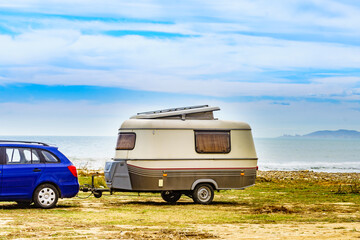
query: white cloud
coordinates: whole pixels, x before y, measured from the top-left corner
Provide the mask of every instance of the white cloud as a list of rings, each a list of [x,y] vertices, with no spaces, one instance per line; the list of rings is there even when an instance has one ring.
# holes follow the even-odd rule
[[[222,98],[251,96],[260,99],[264,96],[276,98],[295,99],[312,98],[325,101],[320,103],[285,101],[291,105],[272,104],[274,101],[258,101],[242,103],[229,103],[212,100],[225,107],[224,116],[235,117],[254,123],[261,136],[281,135],[284,128],[293,134],[310,132],[312,127],[321,127],[324,121],[344,129],[357,126],[354,119],[359,118],[358,104],[353,102],[360,100],[359,90],[360,48],[359,43],[360,4],[330,0],[267,1],[263,0],[227,1],[152,1],[122,2],[115,0],[100,1],[90,0],[56,0],[50,1],[26,0],[14,0],[10,2],[0,2],[0,6],[6,14],[0,17],[2,26],[17,33],[12,35],[0,34],[0,84],[15,83],[34,83],[48,85],[84,85],[118,87],[146,91],[181,93]],[[21,117],[28,113],[31,127],[25,131],[29,134],[53,134],[53,128],[43,119],[31,113],[41,113],[61,128],[64,135],[75,133],[86,136],[90,128],[95,135],[108,134],[118,125],[118,118],[127,118],[130,112],[112,115],[113,109],[151,110],[156,103],[141,105],[123,105],[115,103],[96,105],[85,102],[40,102],[29,104],[1,103],[0,109],[5,117],[0,122],[4,132],[16,131],[14,125],[23,123]],[[178,38],[132,36],[112,37],[102,32],[113,30],[149,31],[192,35]],[[168,106],[157,104],[159,108],[187,105],[200,99],[176,99]],[[283,77],[272,72],[289,72],[290,77]],[[84,116],[89,116],[90,121],[83,126]],[[326,102],[330,99],[341,103],[337,104]],[[296,129],[301,124],[305,129]],[[52,109],[56,104],[58,111]]]
[[[5,64],[18,64],[47,63],[62,57],[64,62],[71,60],[89,67],[103,66],[116,67],[128,66],[141,69],[190,68],[200,70],[200,74],[235,71],[240,69],[267,68],[281,69],[298,68],[356,68],[360,66],[360,47],[337,44],[293,41],[274,39],[267,37],[253,37],[235,34],[220,35],[207,34],[197,37],[164,39],[160,38],[146,38],[139,36],[114,37],[101,35],[85,35],[78,31],[67,29],[57,29],[53,30],[36,30],[13,37],[5,35],[0,35],[1,50],[0,63]]]
[[[154,2],[142,0],[136,2],[122,2],[114,0],[109,0],[100,2],[95,0],[77,0],[73,1],[69,0],[52,0],[48,1],[30,0],[15,0],[15,1],[0,3],[0,7],[18,10],[22,10],[26,12],[38,12],[52,14],[59,14],[74,15],[84,16],[88,15],[97,16],[106,15],[115,16],[136,17],[143,16],[143,18],[151,18],[159,14],[160,6]]]
[[[165,92],[172,93],[189,94],[203,96],[224,97],[222,98],[245,96],[261,97],[263,96],[293,98],[306,98],[323,99],[346,100],[360,100],[359,89],[355,87],[360,83],[360,78],[348,77],[340,77],[320,79],[310,79],[310,82],[302,83],[266,82],[256,82],[244,81],[240,82],[228,81],[223,81],[216,79],[205,79],[207,80],[193,79],[189,80],[178,76],[173,76],[169,74],[157,74],[142,72],[132,71],[112,70],[111,72],[103,70],[93,70],[59,69],[53,68],[49,74],[46,67],[44,72],[42,68],[26,69],[17,68],[12,70],[15,72],[21,72],[32,78],[25,78],[21,75],[16,76],[19,82],[32,83],[47,85],[85,85],[113,87],[117,87],[143,91]]]
[[[304,33],[313,33],[317,34],[319,30],[332,34],[336,33],[345,35],[349,34],[353,36],[360,34],[360,30],[357,25],[360,20],[360,7],[356,2],[328,0],[295,0],[289,1],[285,0],[275,1],[258,0],[226,1],[207,0],[189,1],[147,1],[143,0],[134,2],[126,2],[113,0],[109,0],[101,2],[93,0],[81,1],[83,0],[39,1],[12,0],[11,3],[7,2],[0,3],[0,7],[14,11],[32,12],[49,14],[118,18],[132,18],[139,19],[171,21],[176,23],[183,22],[190,23],[195,26],[198,23],[213,23],[220,22],[226,27],[226,23],[239,25],[239,29],[248,29],[255,32]],[[197,31],[201,31],[199,27]]]
[[[6,71],[6,75],[0,81],[33,83],[49,85],[85,85],[121,87],[139,90],[183,93],[222,97],[237,96],[264,96],[305,97],[329,97],[333,95],[349,98],[350,90],[360,82],[359,77],[352,76],[346,77],[341,76],[312,79],[303,79],[305,83],[296,83],[276,77],[261,79],[268,70],[300,71],[307,68],[333,69],[356,68],[360,66],[360,47],[326,43],[300,42],[274,39],[263,37],[252,37],[240,35],[230,35],[224,36],[212,35],[190,38],[174,38],[168,39],[133,36],[115,37],[99,35],[83,35],[79,31],[63,29],[59,30],[39,30],[28,32],[15,37],[0,35],[0,62],[3,67],[0,71]],[[248,73],[253,75],[251,79],[247,79]]]

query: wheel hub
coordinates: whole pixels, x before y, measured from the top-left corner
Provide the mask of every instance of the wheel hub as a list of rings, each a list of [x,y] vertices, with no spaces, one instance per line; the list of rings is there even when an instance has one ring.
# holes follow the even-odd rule
[[[42,205],[47,206],[48,206],[54,203],[55,199],[55,192],[50,188],[44,188],[39,192],[38,197],[39,201]]]
[[[208,189],[204,187],[200,189],[199,188],[198,195],[199,199],[201,199],[202,201],[206,201],[211,198],[210,197],[209,189]]]

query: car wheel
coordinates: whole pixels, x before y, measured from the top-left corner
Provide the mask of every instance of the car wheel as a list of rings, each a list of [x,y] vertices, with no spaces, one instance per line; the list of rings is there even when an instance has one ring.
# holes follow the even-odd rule
[[[53,185],[49,184],[45,184],[41,185],[35,190],[34,195],[34,199],[35,206],[46,209],[52,208],[56,206],[58,199],[59,195],[58,191]]]
[[[214,191],[212,186],[208,184],[198,184],[193,191],[192,196],[193,200],[195,203],[204,204],[210,204],[212,201],[214,197]]]
[[[162,196],[163,200],[169,203],[175,203],[180,199],[182,194],[180,192],[174,191],[162,191],[161,194],[161,198]]]

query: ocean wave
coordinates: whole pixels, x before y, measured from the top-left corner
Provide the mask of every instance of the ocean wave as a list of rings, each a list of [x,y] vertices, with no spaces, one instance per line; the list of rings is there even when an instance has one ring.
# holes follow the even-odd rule
[[[337,163],[331,162],[333,163],[325,162],[293,162],[283,163],[269,162],[263,163],[259,162],[259,169],[262,170],[271,170],[290,171],[307,170],[311,170],[317,172],[360,172],[360,163],[358,162],[335,162]]]

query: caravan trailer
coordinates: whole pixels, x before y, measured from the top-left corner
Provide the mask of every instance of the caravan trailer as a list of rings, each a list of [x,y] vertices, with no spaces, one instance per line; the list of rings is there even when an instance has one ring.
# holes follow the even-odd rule
[[[213,112],[219,110],[219,107],[211,107],[207,105],[169,109],[140,113],[123,122],[119,130],[115,156],[113,160],[106,163],[105,170],[105,179],[110,191],[161,192],[162,199],[173,204],[180,199],[181,195],[185,195],[191,197],[195,203],[208,204],[212,202],[214,195],[214,190],[241,189],[254,185],[257,171],[257,158],[250,126],[243,122],[219,120],[215,118]]]

